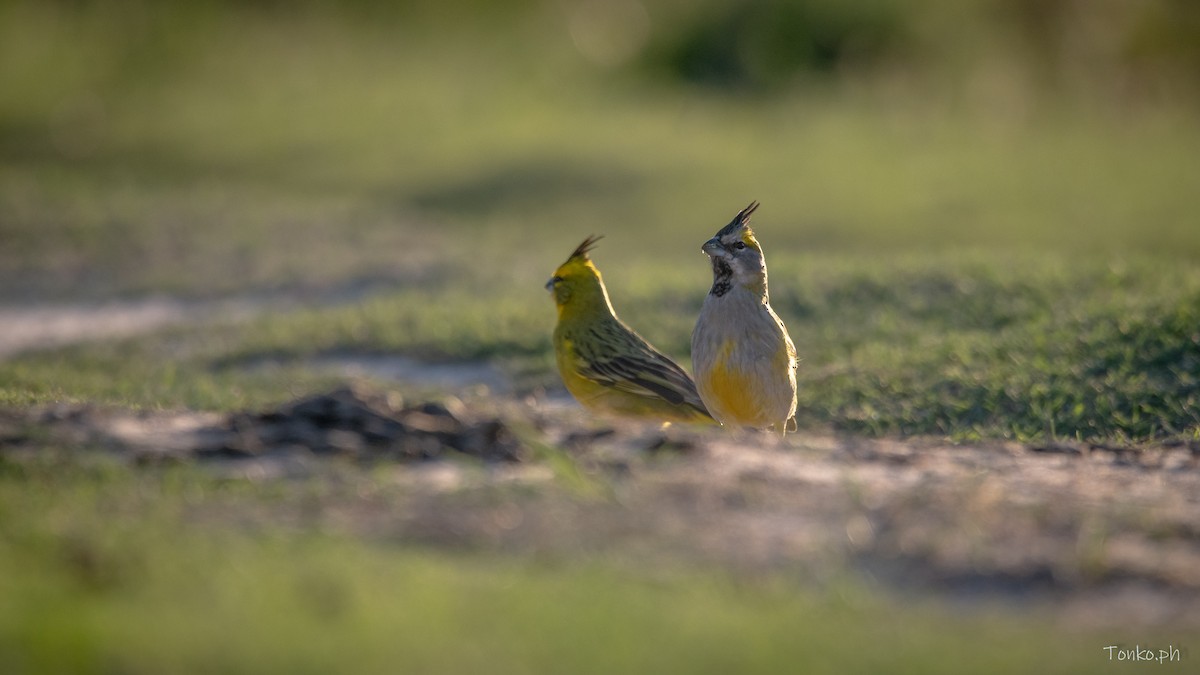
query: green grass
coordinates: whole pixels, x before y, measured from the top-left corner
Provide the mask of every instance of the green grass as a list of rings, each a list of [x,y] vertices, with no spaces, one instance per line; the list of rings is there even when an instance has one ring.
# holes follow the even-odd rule
[[[1002,257],[980,253],[953,259],[920,255],[867,266],[858,258],[775,257],[772,261],[773,302],[786,322],[802,356],[799,421],[803,427],[877,434],[1020,439],[1072,438],[1126,442],[1200,435],[1200,315],[1200,275],[1147,258],[1117,267],[1068,261],[1049,254]],[[0,400],[20,404],[68,399],[153,407],[183,406],[224,410],[270,404],[333,384],[329,376],[305,370],[306,363],[323,355],[403,354],[432,361],[491,360],[512,372],[521,390],[557,385],[548,337],[554,320],[551,302],[537,282],[523,286],[467,291],[438,287],[385,294],[353,305],[274,314],[243,324],[177,330],[148,338],[34,354],[0,365]],[[686,363],[690,330],[706,287],[699,255],[696,274],[663,275],[647,272],[609,281],[613,299],[623,317],[655,343]],[[603,268],[610,253],[600,250],[595,255]],[[264,361],[282,366],[276,370],[262,370]]]
[[[595,254],[622,318],[686,364],[689,332],[710,279],[698,245],[752,198],[763,202],[755,221],[771,267],[772,299],[800,348],[802,429],[971,438],[1072,438],[1130,441],[1200,437],[1200,228],[1200,134],[1190,82],[1131,70],[1122,58],[1189,59],[1188,24],[1153,2],[1140,24],[1108,6],[1088,7],[1090,25],[1142,26],[1149,42],[1082,50],[1075,30],[1065,52],[1038,34],[1061,60],[1031,87],[1025,53],[997,51],[1033,5],[927,2],[908,16],[891,4],[757,3],[733,43],[682,4],[647,2],[648,50],[622,65],[603,66],[573,44],[572,13],[595,3],[533,3],[484,12],[479,3],[357,3],[337,11],[321,1],[284,7],[140,2],[65,4],[0,0],[0,302],[91,300],[164,293],[197,298],[237,295],[316,298],[310,308],[267,311],[247,324],[214,320],[138,338],[38,351],[0,362],[0,404],[20,406],[66,400],[151,408],[259,408],[334,385],[307,365],[320,354],[402,354],[430,360],[489,360],[514,372],[521,393],[557,384],[548,342],[554,313],[541,283],[585,235],[607,235]],[[135,470],[78,460],[66,450],[33,462],[0,460],[0,672],[47,672],[1092,672],[1105,667],[1101,646],[1177,636],[1072,632],[1028,613],[955,612],[841,581],[821,590],[786,576],[749,580],[706,569],[648,569],[419,548],[409,542],[327,529],[313,514],[327,501],[349,504],[396,488],[367,475],[332,473],[298,485],[221,481],[189,468]],[[848,34],[836,34],[835,60],[781,61],[767,40],[822,39],[820,23],[772,21],[771,12],[812,13],[838,32],[876,21],[852,12],[873,6],[888,12],[889,39],[863,71],[845,60]],[[715,86],[691,69],[708,54],[724,59],[730,86]],[[363,301],[330,306],[329,297],[375,288]],[[742,10],[714,1],[701,9],[715,17]]]
[[[602,563],[563,565],[562,561],[423,551],[401,541],[347,535],[302,524],[316,502],[325,506],[384,501],[399,488],[364,473],[341,473],[283,485],[217,480],[194,469],[136,470],[63,456],[0,466],[0,667],[5,673],[324,672],[764,672],[960,672],[966,663],[976,672],[1087,672],[1103,666],[1101,648],[1111,636],[1057,627],[1045,617],[983,611],[964,616],[911,600],[900,601],[844,580],[819,589],[782,575],[736,580],[714,570],[616,567]]]

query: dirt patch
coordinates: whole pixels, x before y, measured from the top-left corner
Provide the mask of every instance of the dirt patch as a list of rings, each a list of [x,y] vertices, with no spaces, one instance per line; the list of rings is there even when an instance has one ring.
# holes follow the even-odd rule
[[[473,415],[456,399],[405,406],[399,396],[357,387],[348,387],[304,398],[272,410],[221,415],[213,413],[122,412],[87,406],[54,406],[34,412],[10,412],[0,418],[0,450],[40,445],[51,439],[64,440],[87,447],[105,448],[138,463],[219,459],[275,459],[291,455],[336,456],[364,461],[407,461],[439,459],[453,453],[489,461],[520,461],[524,450],[504,422],[494,416]]]
[[[703,429],[599,425],[576,409],[495,399],[407,404],[386,393],[350,387],[269,410],[225,415],[117,411],[71,406],[0,414],[0,452],[16,459],[58,440],[104,448],[134,462],[193,461],[223,473],[258,480],[319,477],[330,464],[370,465],[358,489],[322,504],[315,525],[367,536],[446,546],[554,555],[601,557],[636,565],[716,563],[742,574],[783,573],[820,583],[849,573],[900,593],[927,592],[957,601],[983,598],[1051,606],[1065,621],[1089,623],[1200,623],[1200,444],[1123,448],[1077,444],[1030,446],[1013,443],[956,445],[926,440],[877,440],[802,433],[786,438]],[[264,511],[237,518],[287,519],[292,511]]]
[[[361,459],[404,461],[437,459],[455,453],[490,461],[517,461],[522,459],[522,448],[503,421],[496,418],[473,419],[464,406],[433,402],[404,407],[397,397],[347,388],[327,394],[313,396],[271,411],[260,413],[241,413],[230,416],[215,432],[208,446],[193,449],[193,453],[239,456],[257,456],[267,453],[307,452],[344,455]]]

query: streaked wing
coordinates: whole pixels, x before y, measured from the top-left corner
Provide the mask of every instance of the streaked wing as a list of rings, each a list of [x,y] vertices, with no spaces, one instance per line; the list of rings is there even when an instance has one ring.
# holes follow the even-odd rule
[[[612,346],[601,353],[583,353],[579,355],[578,371],[580,375],[609,387],[634,395],[662,399],[676,405],[687,405],[707,414],[691,379],[679,366],[655,350],[639,337],[627,331],[614,332],[604,344]]]

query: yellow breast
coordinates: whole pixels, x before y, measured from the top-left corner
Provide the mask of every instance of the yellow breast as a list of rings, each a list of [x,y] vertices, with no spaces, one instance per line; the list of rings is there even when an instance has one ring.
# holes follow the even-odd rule
[[[738,367],[733,361],[732,356],[734,343],[730,340],[723,343],[712,365],[702,379],[706,402],[711,401],[710,408],[725,424],[746,425],[761,424],[762,411],[758,407],[754,393],[758,387],[751,374]]]
[[[577,360],[573,341],[563,338],[556,341],[556,359],[561,377],[568,391],[581,403],[586,407],[590,407],[594,400],[604,393],[604,387],[593,381],[582,376],[576,369]]]

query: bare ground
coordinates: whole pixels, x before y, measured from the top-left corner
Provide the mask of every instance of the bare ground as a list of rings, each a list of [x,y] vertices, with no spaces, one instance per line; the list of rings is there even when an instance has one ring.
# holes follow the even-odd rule
[[[0,418],[0,452],[17,461],[50,446],[97,448],[136,463],[193,462],[237,479],[288,484],[333,480],[346,489],[328,491],[319,503],[287,501],[195,515],[201,519],[319,528],[385,540],[556,557],[598,558],[641,567],[715,564],[741,574],[782,574],[819,585],[849,577],[917,598],[929,595],[974,606],[978,602],[1044,606],[1069,623],[1109,625],[1200,623],[1200,444],[1127,448],[1072,444],[1034,446],[1015,443],[952,444],[928,439],[872,439],[803,433],[784,438],[711,429],[602,424],[557,399],[479,397],[410,404],[394,393],[355,387],[290,403],[278,409],[229,415],[111,410],[83,406],[4,411]]]

